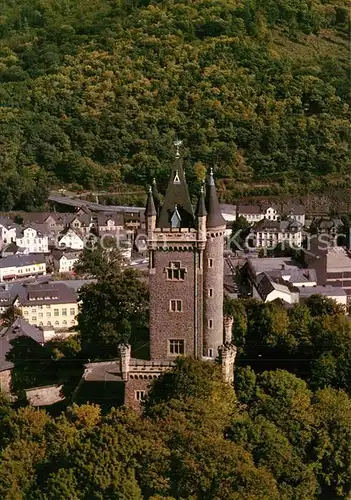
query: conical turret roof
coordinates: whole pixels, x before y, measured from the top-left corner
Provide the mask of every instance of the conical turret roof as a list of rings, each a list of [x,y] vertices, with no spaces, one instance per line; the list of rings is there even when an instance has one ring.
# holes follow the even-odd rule
[[[207,185],[206,196],[207,223],[207,227],[212,228],[222,226],[226,224],[221,212],[218,200],[212,169],[211,169]]]
[[[145,213],[146,217],[156,216],[156,210],[151,186],[149,186],[148,199],[147,197],[146,209]]]
[[[200,193],[197,204],[195,215],[198,217],[202,217],[207,215],[207,213],[205,203],[204,189],[202,185],[200,192]]]

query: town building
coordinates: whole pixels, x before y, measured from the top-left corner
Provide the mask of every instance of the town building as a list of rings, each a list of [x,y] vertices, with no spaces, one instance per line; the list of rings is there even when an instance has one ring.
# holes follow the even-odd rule
[[[77,296],[73,289],[61,283],[53,282],[48,283],[44,283],[22,284],[12,287],[10,291],[13,299],[12,304],[21,310],[24,318],[29,324],[40,327],[46,326],[53,327],[55,331],[62,330],[67,330],[73,327],[77,324],[76,319],[78,312],[78,303]]]
[[[16,255],[0,258],[0,282],[33,276],[44,275],[46,274],[46,265],[45,258],[43,254]]]
[[[22,318],[17,318],[12,325],[0,328],[0,392],[11,393],[12,371],[15,365],[13,360],[11,360],[9,355],[13,347],[14,341],[18,341],[19,339],[24,338],[28,347],[29,343],[43,345],[44,341],[43,332],[39,329],[35,328]]]
[[[253,290],[252,297],[263,301],[264,302],[271,302],[279,299],[284,302],[288,304],[295,304],[299,302],[299,289],[295,287],[288,282],[281,280],[278,282],[269,276],[265,273],[262,273],[257,276],[255,281],[253,285]]]
[[[84,247],[84,236],[82,236],[75,230],[69,227],[67,227],[58,235],[57,242],[58,243],[57,248],[63,248],[75,250],[82,250]]]
[[[265,202],[258,204],[239,204],[237,207],[237,217],[244,217],[249,223],[254,223],[264,219],[275,221],[282,219],[287,219],[296,220],[304,226],[305,224],[305,208],[303,205],[291,203],[286,204],[270,203]]]
[[[0,217],[0,245],[2,248],[4,244],[5,245],[10,243],[15,242],[18,225],[11,221],[9,218],[5,217]]]
[[[254,242],[254,246],[257,248],[269,248],[273,249],[280,245],[292,248],[300,248],[302,244],[302,224],[296,220],[286,220],[278,221],[264,218],[254,224],[250,230],[250,233],[247,239]]]
[[[312,295],[317,294],[335,300],[339,304],[345,307],[345,313],[348,305],[348,298],[346,292],[342,288],[329,285],[319,286],[318,285],[313,287],[300,287],[299,290],[300,302],[302,303],[308,299]]]
[[[59,273],[73,273],[74,266],[79,259],[81,252],[79,251],[71,251],[57,250],[53,250],[52,254],[52,260],[55,271]]]
[[[40,225],[35,223],[24,227],[18,227],[16,233],[16,238],[15,242],[18,247],[27,249],[29,253],[48,253],[48,240],[49,228],[44,224]]]
[[[323,286],[327,285],[335,287],[342,288],[346,293],[348,298],[348,302],[351,302],[351,251],[344,247],[335,246],[333,238],[329,241],[322,241],[318,238],[311,240],[310,249],[304,251],[304,259],[307,266],[315,271],[317,278],[317,284]]]

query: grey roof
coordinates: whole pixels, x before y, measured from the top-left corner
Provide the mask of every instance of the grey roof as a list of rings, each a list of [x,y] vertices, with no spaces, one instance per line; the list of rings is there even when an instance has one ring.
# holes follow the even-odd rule
[[[261,209],[259,205],[239,205],[237,211],[239,215],[242,214],[253,214],[258,215],[262,213]]]
[[[53,250],[51,254],[52,256],[55,260],[59,260],[64,256],[68,259],[75,259],[80,257],[81,251],[79,250],[65,250],[67,249],[62,250],[56,249],[57,250]]]
[[[152,187],[150,186],[149,188],[146,206],[145,215],[148,217],[156,216],[156,210],[153,196]]]
[[[157,226],[161,228],[167,228],[171,227],[171,219],[175,209],[177,209],[180,217],[180,227],[186,228],[195,227],[193,207],[192,207],[187,184],[185,177],[181,159],[180,157],[176,157],[170,176],[165,196],[164,202],[161,208]]]
[[[12,296],[17,298],[21,305],[33,305],[72,303],[77,302],[77,296],[73,288],[68,287],[67,285],[59,282],[51,282],[49,283],[33,283],[16,285],[10,289]]]
[[[347,294],[343,288],[339,287],[335,287],[327,285],[323,286],[301,287],[299,287],[299,292],[301,297],[303,298],[307,298],[314,294],[318,294],[323,295],[339,297],[345,297],[348,295]]]
[[[289,204],[283,204],[282,207],[282,213],[286,214],[286,215],[290,214],[297,215],[305,215],[306,210],[304,205],[291,203]]]
[[[0,258],[0,268],[19,267],[29,265],[45,263],[45,256],[42,254],[31,254],[27,255],[16,255]]]
[[[29,223],[24,226],[17,225],[16,230],[16,234],[17,238],[22,238],[24,234],[24,230],[30,228],[36,230],[38,234],[38,236],[44,236],[49,234],[50,232],[50,227],[46,224],[45,223],[41,224],[33,222],[34,223]]]
[[[11,227],[15,227],[16,226],[13,221],[9,218],[8,217],[0,216],[0,225],[1,225],[7,228],[7,229]]]
[[[286,293],[298,292],[298,288],[294,287],[284,280],[280,280],[274,281],[267,273],[263,272],[257,276],[256,287],[262,299],[266,299],[269,294],[274,290],[279,292]]]
[[[11,369],[15,365],[13,365],[12,361],[7,360],[7,356],[11,349],[12,348],[11,341],[17,338],[24,337],[30,337],[35,341],[39,343],[44,343],[44,339],[43,332],[39,329],[33,326],[28,324],[23,318],[17,318],[11,326],[3,328],[0,332],[0,371]]]
[[[254,224],[251,229],[251,232],[268,231],[274,232],[287,231],[295,231],[300,229],[304,226],[298,221],[294,220],[289,220],[277,221],[264,218]]]
[[[227,204],[223,203],[220,204],[220,209],[223,215],[223,213],[234,215],[236,215],[237,211],[237,209],[236,205]]]
[[[203,186],[200,191],[200,195],[199,196],[195,213],[196,216],[201,217],[206,216],[207,214],[205,203],[204,193]]]
[[[207,187],[206,192],[206,198],[207,220],[207,227],[212,228],[227,225],[222,215],[219,204],[212,170],[211,170],[209,175]]]

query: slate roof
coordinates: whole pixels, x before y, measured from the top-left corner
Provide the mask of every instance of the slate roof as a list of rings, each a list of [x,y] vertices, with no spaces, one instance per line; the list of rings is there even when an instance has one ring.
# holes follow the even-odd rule
[[[38,343],[44,343],[44,337],[43,332],[39,329],[33,326],[28,324],[23,318],[17,318],[14,322],[10,327],[5,327],[0,330],[0,371],[2,371],[10,369],[14,366],[13,362],[6,359],[8,354],[12,348],[11,341],[17,338],[24,337],[29,337]]]
[[[166,192],[164,202],[161,208],[157,226],[161,228],[171,228],[171,219],[176,207],[181,218],[180,227],[186,228],[195,227],[194,213],[189,194],[188,187],[185,177],[182,162],[180,157],[176,157],[173,168],[172,168]]]
[[[24,230],[28,229],[32,229],[36,230],[39,237],[45,236],[49,234],[51,230],[51,229],[47,224],[31,223],[29,224],[24,225],[26,226],[19,226],[19,224],[16,228],[16,237],[21,239],[24,235]]]
[[[207,215],[207,213],[205,205],[205,201],[204,192],[203,188],[201,188],[200,194],[198,199],[195,215],[199,217],[202,217]]]
[[[150,217],[154,216],[157,214],[153,196],[153,194],[151,186],[150,186],[147,199],[145,214],[145,216]]]
[[[299,221],[293,220],[289,220],[277,221],[264,218],[252,225],[251,232],[269,231],[276,232],[296,231],[302,228],[303,226]]]
[[[207,227],[212,228],[227,225],[222,215],[217,195],[213,174],[212,169],[209,176],[206,192],[206,199],[207,221]]]
[[[31,254],[27,255],[16,255],[0,258],[0,268],[16,267],[20,267],[28,265],[39,264],[45,263],[45,258],[43,254]]]
[[[237,210],[239,215],[242,214],[253,214],[258,215],[262,213],[261,209],[259,205],[239,205]]]
[[[55,260],[59,260],[64,256],[68,259],[70,260],[79,258],[81,251],[77,250],[79,251],[71,250],[73,251],[61,250],[60,250],[56,249],[58,250],[53,250],[51,255]]]
[[[13,286],[10,291],[12,296],[17,298],[19,302],[22,306],[31,305],[36,305],[73,303],[77,302],[77,296],[73,288],[68,287],[66,284],[55,282],[47,283],[21,284]]]

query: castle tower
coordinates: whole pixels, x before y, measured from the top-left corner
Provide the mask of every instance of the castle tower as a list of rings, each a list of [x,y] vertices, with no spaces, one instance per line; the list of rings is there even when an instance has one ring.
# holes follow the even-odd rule
[[[199,210],[194,214],[189,194],[179,150],[180,141],[175,144],[177,149],[164,200],[157,218],[152,189],[149,193],[146,215],[148,232],[150,315],[150,360],[171,360],[182,354],[198,357],[202,356],[203,330],[202,326],[203,312],[203,255],[206,242],[205,234],[206,214],[203,200],[198,202]]]
[[[225,222],[221,213],[215,186],[212,169],[211,168],[206,191],[206,201],[207,219],[206,223],[207,239],[204,255],[204,300],[203,355],[207,357],[217,357],[219,353],[218,349],[223,343],[223,269],[224,263],[223,254],[224,244]]]

